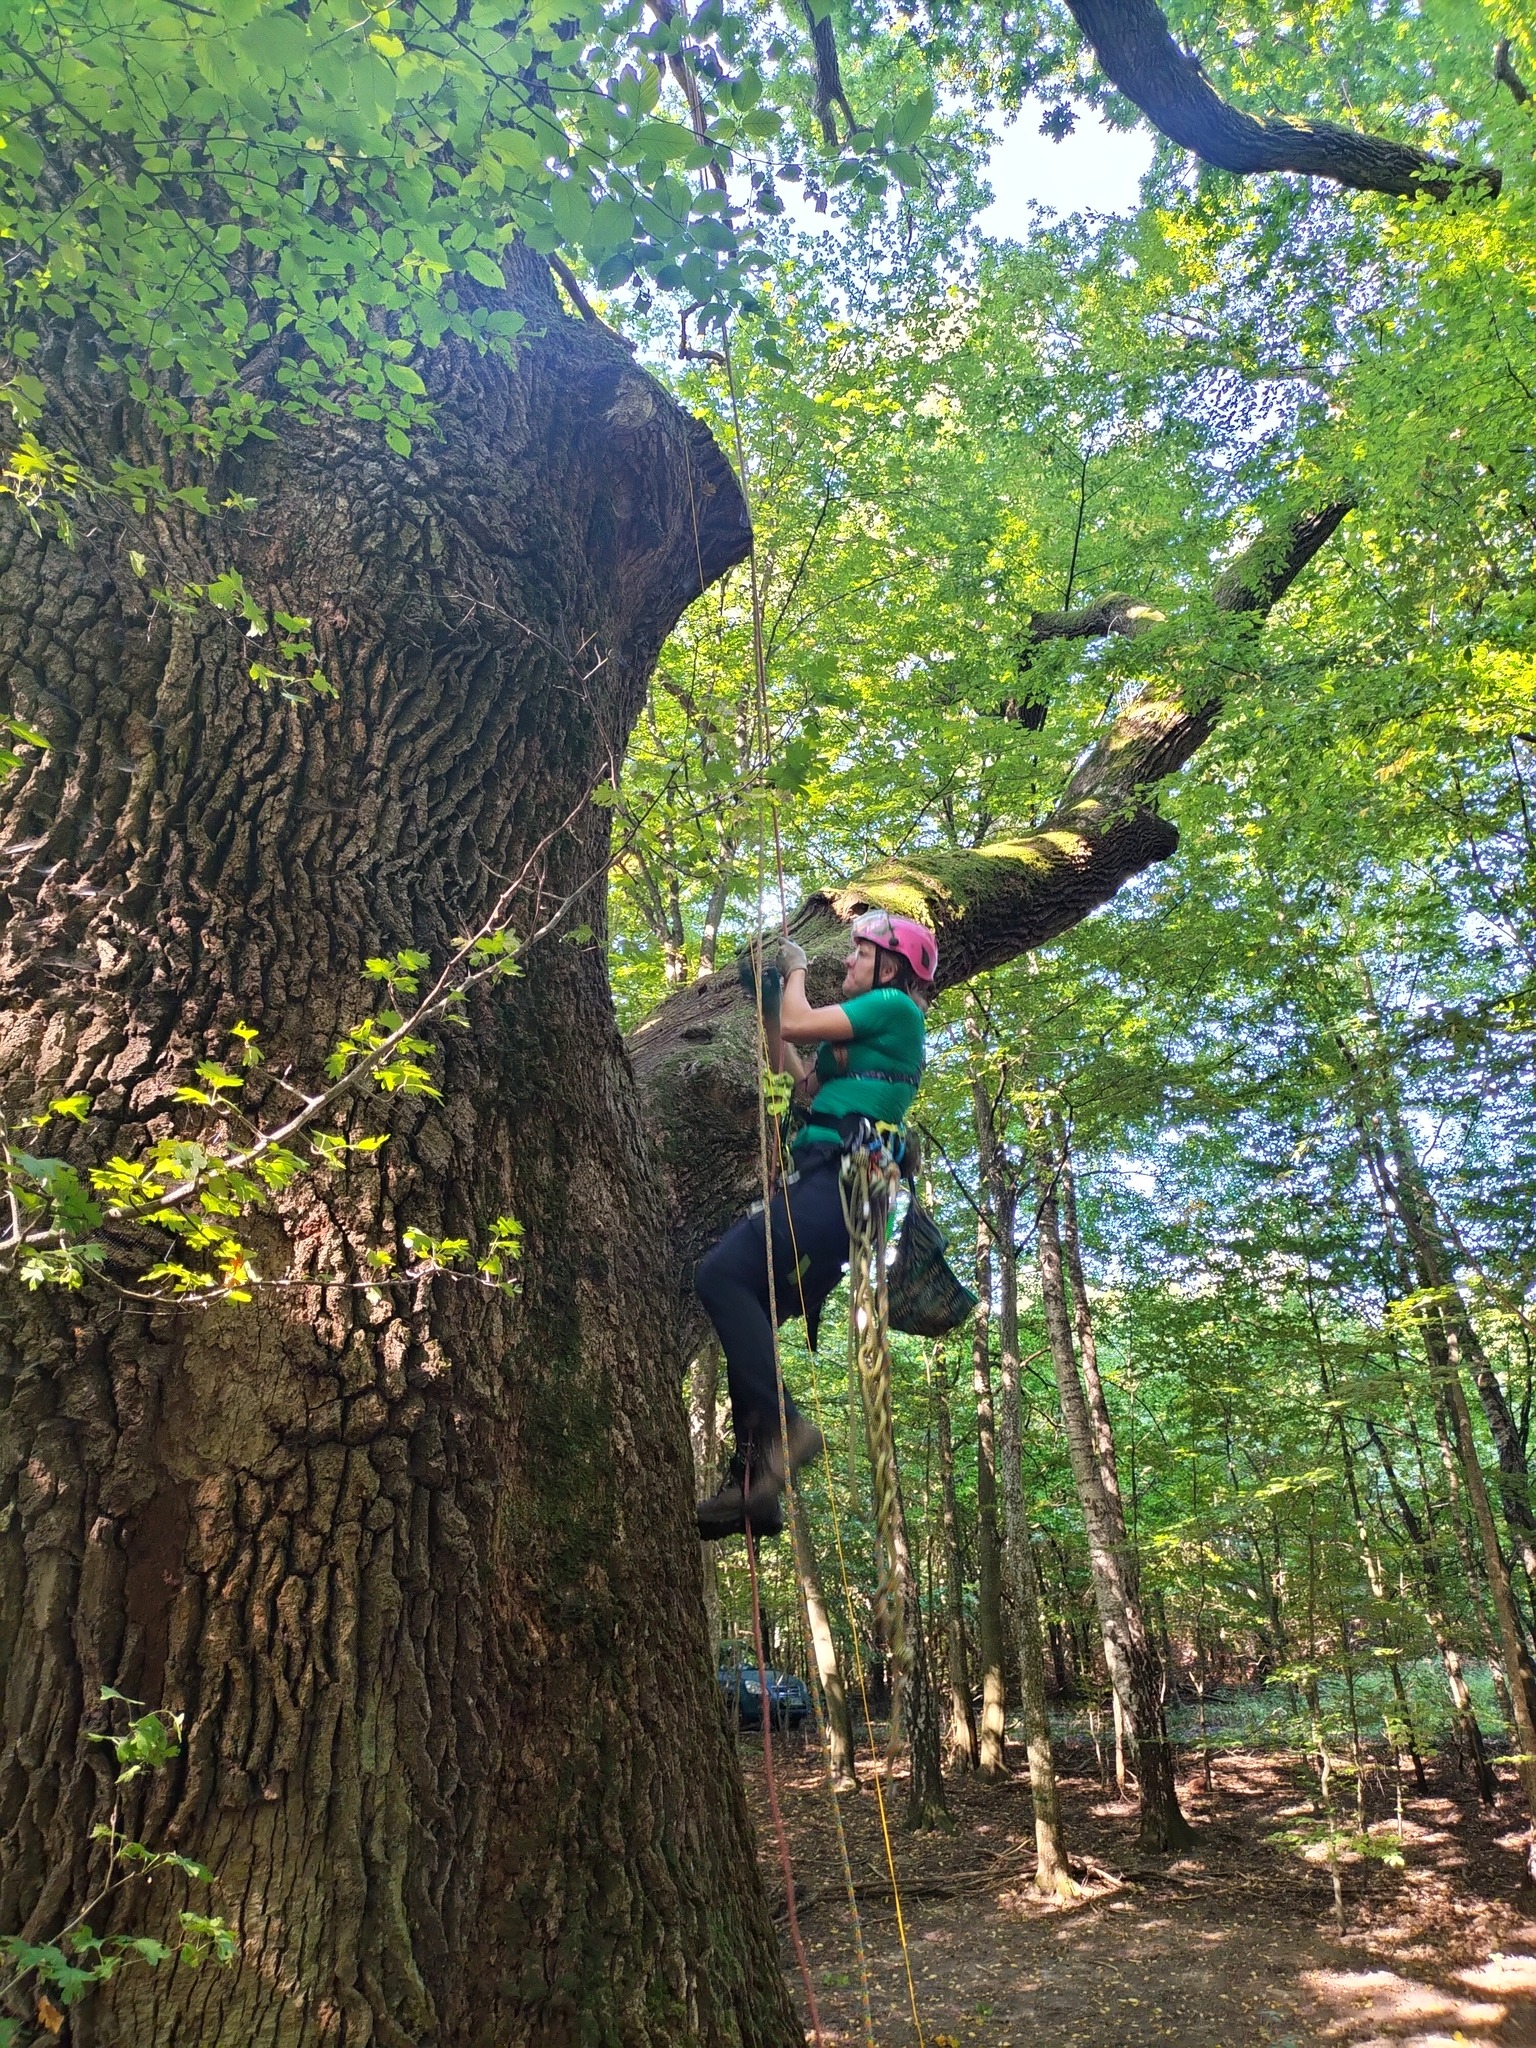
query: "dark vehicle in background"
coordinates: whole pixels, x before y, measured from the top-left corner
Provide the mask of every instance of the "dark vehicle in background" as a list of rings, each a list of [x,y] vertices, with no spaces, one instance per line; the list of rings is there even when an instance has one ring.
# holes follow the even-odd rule
[[[756,1664],[724,1663],[717,1669],[717,1680],[728,1711],[743,1729],[760,1729],[762,1725],[762,1687]],[[799,1728],[811,1714],[810,1694],[804,1682],[796,1676],[767,1667],[766,1674],[772,1728],[783,1730]]]

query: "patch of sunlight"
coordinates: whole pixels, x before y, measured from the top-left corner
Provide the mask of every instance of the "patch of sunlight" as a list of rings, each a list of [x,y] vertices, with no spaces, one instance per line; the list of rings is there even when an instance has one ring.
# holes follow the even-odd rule
[[[1432,2048],[1433,2042],[1455,2036],[1415,2033],[1410,2036],[1399,2030],[1438,2023],[1468,2040],[1467,2029],[1496,2029],[1507,2015],[1506,2005],[1461,1998],[1432,1986],[1406,1979],[1389,1970],[1350,1971],[1321,1969],[1302,1973],[1304,1982],[1320,2001],[1332,2006],[1341,2016],[1326,2029],[1331,2037],[1357,2028],[1362,2021],[1394,2030],[1389,2038],[1403,2043],[1403,2048]]]
[[[1456,1981],[1473,1990],[1496,1994],[1536,1992],[1536,1956],[1524,1954],[1507,1954],[1496,1951],[1480,1967],[1456,1972]]]

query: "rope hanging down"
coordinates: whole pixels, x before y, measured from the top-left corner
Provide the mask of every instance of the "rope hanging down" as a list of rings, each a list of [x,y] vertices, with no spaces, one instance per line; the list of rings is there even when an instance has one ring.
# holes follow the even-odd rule
[[[895,1568],[897,1496],[884,1273],[885,1222],[891,1189],[883,1181],[877,1198],[871,1182],[870,1215],[879,1208],[878,1257],[866,1256],[858,1265],[873,1280],[875,1325],[881,1334],[884,1363],[876,1382],[884,1387],[883,1464],[870,1457],[877,1472],[876,1503],[887,1567],[881,1574],[895,1595],[888,1608],[896,1617],[897,1642],[902,1642],[900,1587]],[[790,1933],[818,2047],[823,2037],[808,1961],[799,1932],[792,1861],[778,1798],[767,1726],[768,1697],[754,1533],[747,1527],[755,1648],[763,1707],[765,1775],[785,1883]],[[758,1075],[759,1161],[781,1441],[788,1441],[786,1401],[773,1270],[770,1210],[773,1176],[769,1141],[777,1153],[782,1140],[777,1115],[769,1112],[762,974],[756,974],[759,1048]],[[749,555],[754,681],[754,748],[765,771],[772,755],[762,594],[754,536]],[[823,1743],[823,1758],[859,1968],[863,2025],[868,2048],[875,2048],[867,1960],[838,1796],[832,1784],[829,1748]],[[877,1773],[875,1790],[910,2005],[919,2048],[925,2045],[885,1800]],[[724,351],[740,484],[750,510],[748,468],[729,333],[725,334]],[[829,1476],[828,1494],[833,1513],[840,1575],[867,1727],[869,1707],[853,1614],[854,1605]],[[788,936],[784,867],[777,801],[769,790],[767,808],[771,820],[782,932]],[[762,933],[766,879],[766,821],[759,807],[757,859],[757,930]],[[787,1476],[786,1500],[792,1533],[803,1507],[792,1470]]]
[[[885,1254],[891,1204],[901,1184],[896,1160],[877,1132],[865,1141],[852,1143],[844,1153],[840,1179],[843,1209],[850,1240],[848,1326],[851,1370],[856,1367],[864,1414],[878,1542],[878,1572],[875,1600],[876,1622],[891,1654],[893,1677],[890,1747],[897,1747],[912,1653],[906,1635],[898,1550],[900,1510],[894,1428]]]
[[[881,1818],[881,1840],[885,1845],[885,1869],[891,1881],[891,1896],[901,1953],[901,1965],[907,1976],[907,1995],[913,2026],[918,2034],[918,2048],[929,2048],[918,2006],[918,1988],[911,1972],[911,1949],[907,1943],[907,1916],[901,1905],[901,1888],[891,1836],[891,1821],[881,1780],[880,1760],[874,1757],[874,1805]],[[874,1722],[868,1702],[868,1681],[858,1643],[858,1619],[854,1613],[854,1590],[848,1579],[848,1556],[842,1538],[842,1519],[838,1510],[838,1492],[827,1465],[827,1512],[831,1518],[831,1539],[838,1555],[838,1576],[842,1582],[842,1602],[848,1621],[848,1644],[854,1656],[854,1678],[864,1713],[864,1729],[872,1729]],[[831,1757],[827,1756],[827,1790],[836,1827],[844,1877],[858,1963],[866,2048],[874,2048],[874,2024],[868,1994],[868,1974],[852,1869],[848,1863],[848,1844],[842,1823],[842,1805],[831,1783]],[[813,1354],[811,1361],[811,1403],[823,1437],[827,1420]],[[784,1402],[784,1372],[778,1351],[778,1329],[774,1329],[774,1367],[778,1373],[778,1399]],[[804,1513],[795,1489],[793,1476],[787,1490],[792,1513]],[[782,1133],[775,1133],[780,1175],[786,1171]],[[787,1223],[797,1266],[800,1252],[795,1245],[795,1218],[792,1211]],[[778,889],[784,889],[784,869],[778,870]],[[849,1496],[858,1491],[858,1475],[854,1475]]]

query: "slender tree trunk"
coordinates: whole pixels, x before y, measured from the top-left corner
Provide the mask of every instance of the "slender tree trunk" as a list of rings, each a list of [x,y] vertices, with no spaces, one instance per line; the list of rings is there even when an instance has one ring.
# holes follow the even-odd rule
[[[662,828],[662,846],[667,861],[664,939],[664,976],[668,987],[682,987],[688,980],[687,941],[676,862],[676,850],[671,826],[668,822]]]
[[[845,1685],[821,1585],[819,1570],[803,1501],[798,1503],[792,1519],[795,1563],[808,1622],[811,1646],[825,1709],[831,1777],[834,1790],[840,1794],[859,1790],[854,1765],[854,1742]]]
[[[1119,1692],[1112,1687],[1110,1701],[1113,1736],[1114,1776],[1118,1796],[1123,1801],[1130,1797],[1130,1773],[1128,1766],[1127,1715]]]
[[[1005,1704],[999,1531],[997,1521],[995,1439],[990,1344],[992,1270],[990,1229],[985,1218],[977,1219],[976,1282],[978,1306],[973,1318],[972,1347],[978,1447],[977,1505],[978,1591],[978,1632],[983,1690],[983,1708],[978,1767],[983,1777],[993,1780],[1005,1774]]]
[[[729,899],[735,875],[735,840],[722,834],[718,866],[706,908],[700,935],[698,978],[702,980],[714,973],[721,924]]]
[[[1428,1791],[1428,1780],[1419,1744],[1410,1702],[1406,1690],[1399,1659],[1395,1653],[1389,1658],[1389,1668],[1402,1726],[1414,1773],[1416,1791],[1422,1794]]]
[[[1497,1802],[1497,1786],[1472,1698],[1446,1622],[1439,1578],[1440,1567],[1428,1521],[1417,1513],[1405,1492],[1385,1442],[1372,1422],[1366,1425],[1418,1562],[1422,1604],[1440,1655],[1452,1704],[1452,1716],[1463,1755],[1472,1760],[1480,1800],[1490,1806]]]
[[[1533,1831],[1528,1835],[1524,1884],[1536,1883],[1536,1724],[1525,1679],[1524,1653],[1509,1574],[1503,1557],[1480,1464],[1454,1346],[1451,1341],[1445,1385],[1459,1456],[1483,1551],[1513,1715],[1518,1775]]]
[[[1487,1588],[1487,1579],[1475,1517],[1464,1507],[1465,1491],[1458,1449],[1452,1439],[1454,1426],[1443,1378],[1446,1356],[1437,1325],[1428,1324],[1423,1332],[1433,1371],[1442,1375],[1435,1380],[1435,1413],[1437,1440],[1447,1483],[1451,1524],[1467,1588]],[[1489,1620],[1488,1603],[1478,1596],[1473,1603],[1486,1659],[1501,1714],[1511,1728],[1516,1725],[1508,1678],[1496,1627]],[[1521,1640],[1521,1669],[1530,1717],[1536,1723],[1536,1690]],[[1429,1510],[1428,1491],[1425,1487],[1426,1516]]]
[[[1369,1588],[1385,1632],[1392,1629],[1385,1579],[1366,1518],[1356,1472],[1355,1453],[1346,1424],[1346,1418],[1341,1412],[1337,1418],[1343,1465],[1360,1556]],[[1394,1742],[1399,1755],[1405,1743],[1413,1765],[1416,1787],[1421,1793],[1427,1790],[1426,1774],[1396,1648],[1388,1642],[1387,1662],[1399,1710],[1400,1735]],[[1331,1405],[1333,1397],[1322,1324],[1313,1289],[1309,1251],[1306,1271],[1305,1294],[1314,1343],[1320,1383]],[[1341,1617],[1341,1626],[1347,1637],[1348,1617]],[[1356,1783],[1363,1795],[1363,1774]],[[1305,1244],[1304,1222],[1298,1218]],[[1354,1691],[1351,1678],[1351,1702],[1353,1710]]]
[[[1018,1258],[1015,1243],[1017,1191],[1013,1181],[999,1174],[993,1183],[993,1206],[998,1225],[1001,1418],[999,1434],[1004,1498],[1004,1555],[1018,1650],[1031,1796],[1037,1848],[1036,1889],[1048,1896],[1070,1899],[1080,1891],[1071,1874],[1056,1778],[1045,1676],[1039,1581],[1023,1494],[1018,1323]]]
[[[1134,1740],[1141,1805],[1142,1846],[1161,1853],[1186,1847],[1194,1835],[1179,1807],[1172,1752],[1163,1719],[1162,1676],[1146,1623],[1119,1503],[1104,1487],[1093,1422],[1077,1367],[1065,1285],[1057,1209],[1054,1159],[1047,1154],[1040,1158],[1037,1227],[1038,1260],[1048,1336],[1075,1485],[1088,1536],[1091,1569],[1111,1681]]]
[[[896,1524],[896,1562],[908,1661],[903,1702],[906,1741],[909,1754],[909,1792],[906,1822],[912,1830],[952,1826],[943,1783],[938,1705],[931,1677],[920,1583],[911,1549],[906,1512],[898,1485]]]
[[[1058,1697],[1064,1699],[1074,1690],[1074,1684],[1067,1662],[1064,1633],[1059,1623],[1053,1616],[1047,1621],[1047,1637],[1052,1669],[1052,1680]],[[1045,1590],[1042,1578],[1042,1597]]]
[[[955,1487],[953,1442],[946,1367],[942,1355],[936,1362],[932,1381],[940,1463],[942,1520],[945,1579],[945,1628],[949,1705],[946,1739],[949,1762],[956,1767],[975,1770],[979,1761],[978,1735],[971,1695],[964,1621],[963,1578]]]
[[[718,1340],[712,1337],[695,1356],[690,1375],[690,1433],[694,1456],[694,1480],[696,1496],[713,1491],[719,1458],[718,1422],[720,1350]],[[700,1543],[703,1594],[712,1661],[718,1654],[721,1626],[721,1607],[717,1545]]]
[[[1368,970],[1361,964],[1359,971],[1371,1036],[1368,1056],[1361,1058],[1340,1041],[1351,1072],[1357,1127],[1366,1161],[1383,1207],[1400,1222],[1420,1289],[1433,1296],[1435,1313],[1454,1339],[1457,1351],[1475,1386],[1498,1457],[1500,1507],[1522,1564],[1528,1602],[1536,1593],[1536,1520],[1525,1440],[1475,1326],[1456,1275],[1456,1263],[1431,1190],[1408,1131],[1397,1073],[1389,1054],[1385,1030]]]
[[[1104,1490],[1123,1518],[1113,1429],[1098,1363],[1096,1336],[1083,1266],[1077,1214],[1075,1175],[1072,1164],[1069,1137],[1064,1120],[1057,1113],[1051,1120],[1057,1178],[1058,1210],[1065,1270],[1071,1293],[1073,1335],[1093,1434],[1094,1447]]]
[[[1355,1469],[1355,1455],[1341,1417],[1340,1434],[1346,1480],[1361,1557],[1371,1595],[1387,1630],[1391,1627],[1386,1582],[1365,1515]],[[1388,1643],[1386,1659],[1398,1709],[1401,1734],[1396,1747],[1407,1747],[1413,1767],[1416,1788],[1421,1794],[1428,1789],[1425,1769],[1396,1646]],[[1326,1368],[1322,1368],[1323,1382],[1327,1387]],[[1319,1344],[1319,1362],[1322,1367],[1322,1352]]]

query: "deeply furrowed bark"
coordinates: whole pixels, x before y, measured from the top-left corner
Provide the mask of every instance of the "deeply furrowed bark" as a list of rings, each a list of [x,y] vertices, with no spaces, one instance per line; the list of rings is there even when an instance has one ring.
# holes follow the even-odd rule
[[[714,1490],[719,1459],[718,1430],[719,1376],[722,1355],[717,1339],[712,1338],[695,1358],[691,1371],[689,1426],[693,1459],[694,1494],[703,1497]],[[721,1633],[721,1604],[717,1550],[713,1544],[700,1544],[702,1586],[707,1630],[712,1658],[718,1653]]]
[[[181,1759],[127,1789],[121,1825],[207,1861],[241,1944],[237,1968],[125,1972],[70,2018],[74,2048],[138,2041],[174,2048],[701,2042],[783,2048],[797,2038],[708,1663],[678,1371],[680,1274],[667,1256],[667,1210],[606,989],[601,944],[607,817],[583,799],[621,754],[658,646],[684,604],[744,551],[744,508],[718,451],[616,344],[525,288],[541,332],[510,365],[444,349],[426,362],[443,431],[401,462],[361,429],[323,423],[245,452],[219,481],[259,504],[217,530],[178,508],[87,530],[74,551],[11,516],[0,531],[0,645],[17,712],[50,733],[50,752],[0,787],[0,1088],[12,1123],[50,1097],[83,1089],[94,1111],[68,1148],[81,1166],[184,1124],[170,1089],[248,1019],[267,1054],[242,1098],[269,1113],[285,1099],[272,1075],[311,1085],[338,1033],[365,1012],[364,957],[416,946],[438,958],[526,865],[521,930],[566,899],[597,939],[536,946],[519,980],[478,996],[433,1065],[441,1099],[357,1103],[342,1128],[389,1132],[377,1161],[294,1187],[254,1232],[262,1269],[303,1279],[244,1308],[179,1314],[110,1295],[0,1294],[0,1642],[5,1660],[0,1925],[47,1936],[84,1894],[111,1796],[97,1702],[102,1684],[186,1714]],[[337,700],[294,702],[252,687],[240,623],[151,601],[234,565],[261,602],[310,617]],[[371,1290],[324,1283],[409,1228],[472,1238],[505,1212],[525,1227],[520,1297],[444,1280]],[[114,453],[178,473],[87,363],[63,352],[48,435],[103,471]],[[124,1918],[158,1935],[177,1899],[158,1883]]]

